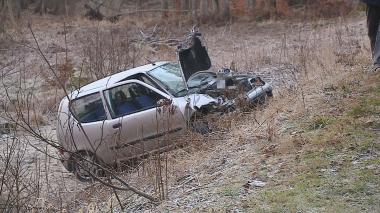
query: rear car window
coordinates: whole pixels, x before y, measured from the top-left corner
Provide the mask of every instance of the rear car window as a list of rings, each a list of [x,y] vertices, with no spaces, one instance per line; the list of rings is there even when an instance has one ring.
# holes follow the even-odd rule
[[[74,115],[76,119],[82,123],[87,123],[99,121],[102,121],[106,119],[106,114],[103,105],[102,100],[99,93],[96,93],[89,95],[76,99],[71,102],[71,111]]]

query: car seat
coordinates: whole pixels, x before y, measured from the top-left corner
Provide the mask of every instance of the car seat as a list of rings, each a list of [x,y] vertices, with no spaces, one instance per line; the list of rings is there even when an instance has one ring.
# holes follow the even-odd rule
[[[86,114],[79,119],[82,123],[87,123],[91,122],[100,121],[105,119],[105,113],[101,100],[94,102],[89,104],[85,106],[86,111],[90,112]]]
[[[147,95],[141,95],[143,96],[136,97],[136,100],[141,107],[143,109],[147,109],[152,108],[156,106],[156,103],[153,98]]]
[[[121,116],[133,113],[134,112],[138,109],[137,108],[130,100],[129,102],[123,91],[118,91],[115,93],[114,106],[117,116]]]
[[[149,89],[143,86],[139,85],[137,87],[137,85],[133,87],[131,87],[131,91],[132,89],[135,96],[135,100],[141,109],[142,110],[149,109],[155,107],[157,103],[156,102],[151,93]]]

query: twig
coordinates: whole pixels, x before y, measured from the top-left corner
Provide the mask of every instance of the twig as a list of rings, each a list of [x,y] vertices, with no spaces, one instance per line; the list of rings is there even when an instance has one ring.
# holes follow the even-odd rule
[[[124,207],[118,195],[116,190],[114,189],[116,188],[112,188],[113,191],[116,197],[122,211],[124,211],[125,208]],[[111,183],[111,179],[109,178],[108,182],[109,180],[109,183]]]

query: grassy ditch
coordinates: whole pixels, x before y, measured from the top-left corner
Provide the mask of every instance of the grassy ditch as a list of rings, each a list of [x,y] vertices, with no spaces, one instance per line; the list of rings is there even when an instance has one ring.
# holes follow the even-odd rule
[[[345,88],[335,90],[335,94],[342,97],[320,111],[330,111],[334,107],[338,106],[342,109],[339,115],[320,115],[309,118],[306,126],[302,128],[303,147],[296,153],[288,153],[290,161],[286,162],[288,166],[277,173],[273,180],[278,180],[268,186],[249,195],[243,206],[247,210],[269,212],[373,212],[380,210],[380,166],[380,142],[379,138],[380,132],[380,74],[371,76],[362,82],[364,86],[353,87],[351,91],[356,91],[356,95],[345,95]],[[296,118],[292,122],[301,123],[305,121]]]

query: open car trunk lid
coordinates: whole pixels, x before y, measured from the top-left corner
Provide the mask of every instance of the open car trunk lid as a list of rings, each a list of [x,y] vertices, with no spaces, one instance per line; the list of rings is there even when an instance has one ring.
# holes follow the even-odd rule
[[[211,61],[208,54],[206,47],[202,44],[201,39],[201,33],[197,32],[194,29],[189,35],[185,41],[177,48],[177,52],[179,60],[183,73],[185,81],[187,82],[191,75],[197,72],[207,70],[211,68]]]

